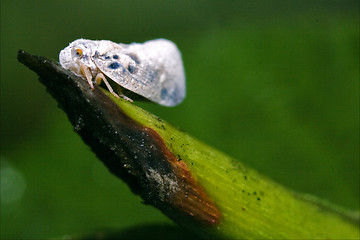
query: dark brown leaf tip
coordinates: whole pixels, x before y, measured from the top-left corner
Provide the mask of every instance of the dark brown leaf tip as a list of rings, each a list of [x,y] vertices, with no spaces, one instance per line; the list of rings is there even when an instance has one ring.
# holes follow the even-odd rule
[[[177,223],[184,225],[188,225],[196,223],[212,226],[219,223],[221,216],[220,211],[198,182],[195,180],[185,162],[180,160],[166,146],[160,135],[154,130],[140,124],[129,117],[109,98],[96,86],[92,91],[87,82],[64,69],[58,64],[46,58],[31,55],[23,51],[18,51],[18,60],[36,72],[40,77],[40,81],[46,86],[48,91],[58,102],[60,107],[65,111],[75,130],[91,148],[102,162],[108,167],[111,172],[125,181],[134,193],[141,195],[145,202],[158,208]]]

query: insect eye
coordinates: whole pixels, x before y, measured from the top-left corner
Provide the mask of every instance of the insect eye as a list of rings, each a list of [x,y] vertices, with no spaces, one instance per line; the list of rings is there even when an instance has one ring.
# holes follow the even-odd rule
[[[77,56],[81,57],[83,53],[83,51],[82,50],[78,48],[79,49],[75,49],[75,52]]]

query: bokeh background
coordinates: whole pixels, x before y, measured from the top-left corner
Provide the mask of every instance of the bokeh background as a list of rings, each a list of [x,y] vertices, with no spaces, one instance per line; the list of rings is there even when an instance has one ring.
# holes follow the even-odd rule
[[[197,138],[219,149],[295,191],[310,193],[349,209],[359,209],[359,1],[327,0],[282,1],[278,0],[236,1],[199,0],[195,1],[123,1],[115,0],[97,1],[93,0],[81,1],[59,0],[49,1],[1,0],[1,238],[45,238],[87,234],[100,229],[124,230],[154,224],[173,224],[156,209],[142,204],[140,198],[133,195],[122,181],[111,175],[75,132],[64,114],[39,82],[36,74],[16,61],[17,49],[57,60],[59,51],[77,38],[106,39],[122,43],[139,42],[161,37],[174,41],[182,51],[187,77],[187,99],[174,109],[147,103],[136,103]]]

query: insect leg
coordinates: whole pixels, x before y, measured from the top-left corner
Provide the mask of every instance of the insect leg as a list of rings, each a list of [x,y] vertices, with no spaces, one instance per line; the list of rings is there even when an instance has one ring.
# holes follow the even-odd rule
[[[83,64],[81,64],[80,69],[81,73],[85,76],[92,90],[94,87],[92,81],[92,76],[89,69]]]
[[[97,84],[100,85],[101,81],[105,81],[104,82],[108,89],[111,94],[118,98],[120,97],[115,93],[105,77],[102,73],[100,73],[98,74],[97,75],[95,79]]]
[[[120,94],[120,97],[130,102],[133,102],[133,100],[121,93],[120,89],[119,91],[120,91],[118,96],[115,92],[114,92],[112,88],[105,77],[102,73],[100,73],[96,76],[95,80],[98,85],[100,85],[101,81],[105,81],[104,82],[106,85],[110,93],[116,97],[117,97],[118,99]]]

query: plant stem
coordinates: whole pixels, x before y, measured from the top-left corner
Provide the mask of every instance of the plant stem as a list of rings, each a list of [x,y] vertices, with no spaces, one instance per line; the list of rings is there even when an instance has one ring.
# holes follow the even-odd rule
[[[20,61],[39,74],[40,80],[66,113],[75,130],[92,149],[103,163],[116,175],[127,183],[135,194],[139,194],[147,204],[155,206],[180,225],[208,238],[241,239],[263,239],[267,238],[286,239],[359,239],[359,224],[345,213],[306,195],[297,194],[262,175],[238,161],[180,131],[164,121],[123,99],[117,99],[97,86],[92,91],[85,81],[50,60],[19,51],[18,57]]]

